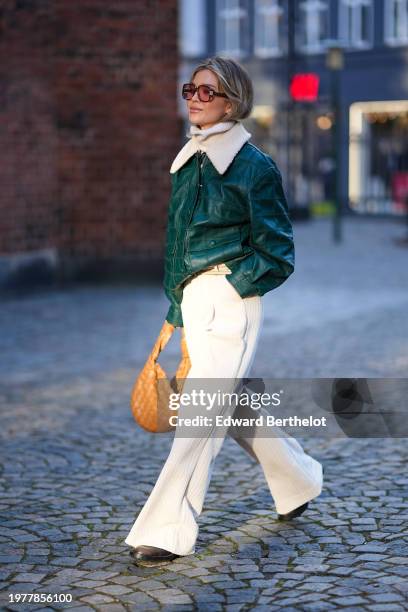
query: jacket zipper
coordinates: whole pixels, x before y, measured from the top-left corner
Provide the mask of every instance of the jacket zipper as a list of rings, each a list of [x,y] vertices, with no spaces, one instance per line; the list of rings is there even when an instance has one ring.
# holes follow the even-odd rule
[[[202,184],[201,170],[203,166],[204,162],[205,153],[198,150],[195,154],[198,164],[198,173],[199,171],[198,180],[198,186],[197,190],[194,204],[192,207],[186,229],[190,224],[192,217],[198,201]],[[174,273],[175,267],[174,256],[177,248],[178,240],[178,234],[176,240],[175,240],[172,257],[173,281],[176,279]],[[185,237],[183,245],[184,247],[184,254],[186,251],[186,247],[187,237]]]
[[[187,225],[186,226],[186,231],[191,223],[191,220],[198,202],[202,185],[202,169],[204,162],[205,153],[200,151],[199,150],[196,154],[198,162],[198,172],[199,170],[198,179],[198,186],[194,204],[191,209]],[[187,230],[186,232],[184,242],[184,254],[186,253],[187,239]]]
[[[201,171],[203,166],[205,153],[200,151],[197,152],[198,164],[199,164],[198,168],[199,172],[198,177],[198,186],[194,204],[191,209],[189,219],[186,228],[189,226],[195,209],[199,198],[201,187],[202,189],[202,176]]]

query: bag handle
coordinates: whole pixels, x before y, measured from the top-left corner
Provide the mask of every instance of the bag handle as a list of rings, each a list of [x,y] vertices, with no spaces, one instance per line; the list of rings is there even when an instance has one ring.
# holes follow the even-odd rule
[[[175,329],[173,325],[169,323],[165,320],[157,339],[151,352],[149,359],[156,362],[160,353],[165,347],[170,339]]]

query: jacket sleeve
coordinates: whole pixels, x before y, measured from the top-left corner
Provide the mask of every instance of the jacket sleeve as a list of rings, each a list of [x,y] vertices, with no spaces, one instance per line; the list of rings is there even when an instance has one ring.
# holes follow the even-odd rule
[[[166,289],[165,292],[167,296],[171,303],[166,316],[166,322],[170,323],[176,327],[183,327],[183,321],[181,308],[180,304],[182,299],[182,290],[174,290],[170,291]]]
[[[231,283],[242,297],[254,295],[262,295],[282,284],[294,272],[295,254],[292,227],[288,212],[288,207],[282,184],[282,178],[279,169],[275,165],[270,167],[257,178],[248,192],[248,202],[250,221],[250,232],[249,245],[254,251],[241,262],[240,266],[228,277]]]
[[[170,323],[176,327],[183,327],[183,322],[181,308],[181,303],[183,295],[183,291],[173,286],[171,270],[172,266],[172,258],[171,253],[173,252],[174,244],[174,223],[172,206],[174,185],[172,176],[172,189],[170,198],[166,231],[165,250],[164,281],[164,291],[171,304],[165,318],[168,323]]]

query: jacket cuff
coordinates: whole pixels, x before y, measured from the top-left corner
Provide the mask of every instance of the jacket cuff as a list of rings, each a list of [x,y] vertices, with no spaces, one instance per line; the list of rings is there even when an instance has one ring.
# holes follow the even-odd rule
[[[287,278],[292,273],[288,270],[287,276],[276,276],[272,273],[267,273],[260,279],[256,282],[252,282],[250,274],[246,274],[242,271],[236,270],[231,274],[225,276],[242,298],[257,295],[262,296],[266,293],[280,286]]]
[[[183,327],[183,321],[181,307],[177,305],[172,304],[169,308],[168,312],[166,316],[166,321],[171,324],[175,327]]]
[[[247,277],[238,271],[237,271],[225,276],[230,283],[236,290],[242,298],[257,295],[259,295],[259,292],[255,286],[247,279]]]

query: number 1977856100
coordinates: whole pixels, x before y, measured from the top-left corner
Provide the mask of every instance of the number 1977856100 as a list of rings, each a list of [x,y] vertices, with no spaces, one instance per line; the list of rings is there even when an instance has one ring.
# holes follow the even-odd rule
[[[73,598],[71,594],[61,593],[57,594],[37,593],[10,593],[9,596],[9,603],[71,603]]]

